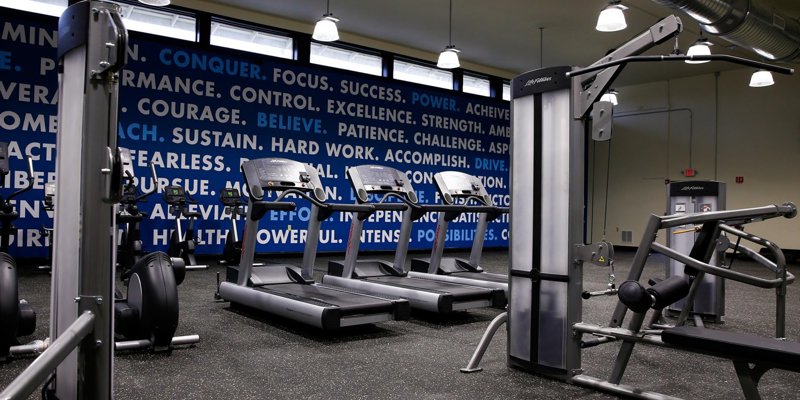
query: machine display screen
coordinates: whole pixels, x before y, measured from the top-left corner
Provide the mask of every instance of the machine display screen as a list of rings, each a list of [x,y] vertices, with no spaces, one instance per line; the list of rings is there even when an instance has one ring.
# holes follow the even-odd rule
[[[397,171],[393,169],[381,168],[359,168],[358,170],[361,180],[364,185],[381,186],[401,186],[402,184],[398,179]]]
[[[303,182],[301,176],[305,175],[306,171],[305,165],[301,163],[288,160],[272,159],[255,159],[259,182],[264,186],[269,182],[277,183],[278,182],[285,183],[290,182],[294,184],[299,184]]]
[[[461,174],[457,175],[453,174],[444,175],[443,173],[442,177],[446,187],[445,189],[452,194],[476,194],[480,189],[473,187],[473,181],[466,176]]]

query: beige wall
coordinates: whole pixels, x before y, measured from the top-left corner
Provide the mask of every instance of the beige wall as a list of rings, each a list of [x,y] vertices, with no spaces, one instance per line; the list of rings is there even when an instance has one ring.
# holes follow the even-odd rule
[[[650,213],[663,214],[665,210],[665,179],[676,180],[685,179],[680,172],[685,168],[692,167],[699,171],[694,180],[719,180],[727,183],[727,208],[741,208],[791,201],[800,205],[800,76],[775,76],[776,85],[765,88],[751,88],[747,86],[751,70],[741,69],[719,73],[718,78],[713,74],[618,88],[620,92],[620,105],[615,109],[614,132],[611,148],[606,238],[616,244],[637,245]],[[593,216],[590,220],[592,240],[602,238],[609,143],[598,143],[590,146],[592,153],[589,170]],[[800,218],[790,220],[780,219],[749,225],[748,230],[772,240],[785,249],[800,249]],[[621,230],[633,230],[633,243],[622,243]],[[735,176],[744,176],[744,184],[735,184]]]

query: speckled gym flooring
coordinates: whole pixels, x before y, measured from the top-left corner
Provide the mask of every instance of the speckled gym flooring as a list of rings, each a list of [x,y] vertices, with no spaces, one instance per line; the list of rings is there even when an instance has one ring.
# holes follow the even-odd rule
[[[215,265],[207,270],[190,271],[179,290],[181,303],[179,335],[200,334],[201,342],[194,347],[178,349],[168,356],[136,352],[118,353],[115,359],[115,398],[120,399],[532,399],[610,398],[614,397],[506,367],[506,329],[501,328],[482,361],[483,373],[463,374],[458,371],[469,359],[487,325],[501,310],[483,309],[446,316],[414,313],[409,321],[391,322],[344,330],[330,335],[269,315],[236,308],[213,299],[217,272],[224,274],[224,267]],[[689,399],[726,399],[743,398],[731,361],[642,345],[637,345],[622,383]],[[772,336],[774,328],[774,291],[728,282],[726,323],[718,328]],[[20,277],[20,295],[31,303],[38,315],[37,333],[28,340],[47,336],[50,279],[47,274],[29,272]],[[800,399],[800,374],[773,370],[764,375],[759,386],[764,399]],[[584,350],[583,367],[588,374],[605,379],[610,372],[619,344],[610,344]],[[614,306],[614,298],[602,297],[584,301],[584,322],[606,324]],[[787,303],[787,337],[800,341],[800,286],[790,285]],[[0,365],[0,388],[5,386],[33,360],[29,356]],[[607,269],[586,265],[584,287],[590,290],[604,289],[607,282]],[[487,271],[507,273],[507,251],[487,251],[482,262]],[[616,274],[618,283],[625,278],[634,252],[617,250]],[[651,256],[644,277],[656,277],[664,275],[663,259]],[[735,270],[767,276],[766,271],[752,263],[736,260]],[[318,276],[323,273],[331,257],[317,257]],[[280,257],[275,260],[300,262],[298,257]],[[392,255],[377,255],[388,260]]]

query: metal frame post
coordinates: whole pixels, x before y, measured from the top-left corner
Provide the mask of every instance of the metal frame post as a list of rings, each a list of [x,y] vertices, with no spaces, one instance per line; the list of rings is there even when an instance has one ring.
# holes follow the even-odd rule
[[[98,1],[83,1],[69,7],[59,20],[58,56],[64,71],[60,74],[58,152],[56,164],[56,196],[51,317],[51,338],[56,341],[67,332],[80,313],[93,312],[93,331],[70,356],[58,367],[53,387],[58,398],[107,399],[113,397],[113,298],[116,234],[113,202],[120,197],[119,177],[114,178],[117,141],[118,73],[126,61],[127,33],[121,20],[119,5]]]

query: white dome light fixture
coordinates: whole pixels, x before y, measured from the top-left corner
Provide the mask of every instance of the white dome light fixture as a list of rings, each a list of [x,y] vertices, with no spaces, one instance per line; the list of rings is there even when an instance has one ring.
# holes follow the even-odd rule
[[[162,7],[164,6],[168,6],[170,4],[170,0],[139,0],[139,2],[146,5]]]
[[[327,0],[327,10],[321,19],[317,21],[312,35],[312,39],[322,42],[331,42],[339,40],[339,36],[336,23],[340,20],[334,17],[330,10],[330,0]]]
[[[609,89],[606,93],[602,95],[600,101],[607,101],[612,103],[612,105],[617,106],[618,104],[618,99],[617,95],[620,93],[614,89]]]
[[[687,56],[704,56],[711,55],[710,46],[714,45],[709,40],[701,35],[698,39],[687,51]],[[686,63],[691,64],[700,64],[710,62],[710,60],[685,60]]]
[[[459,51],[452,43],[452,0],[450,0],[449,5],[449,43],[440,54],[437,63],[437,67],[445,69],[452,69],[460,67],[460,64],[458,56]]]
[[[773,85],[775,83],[771,72],[766,70],[761,69],[754,72],[751,77],[749,85],[751,87],[765,87]]]
[[[596,31],[607,32],[613,32],[625,29],[627,26],[623,10],[625,10],[629,8],[621,4],[620,0],[610,0],[608,5],[600,12],[596,26]]]

